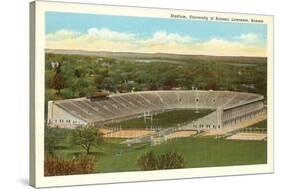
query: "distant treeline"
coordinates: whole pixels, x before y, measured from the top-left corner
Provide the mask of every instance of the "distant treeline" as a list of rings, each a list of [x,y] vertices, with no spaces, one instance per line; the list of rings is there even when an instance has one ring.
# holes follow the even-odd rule
[[[117,59],[129,59],[134,60],[138,59],[159,60],[163,60],[184,61],[202,61],[200,60],[207,61],[216,61],[220,62],[239,63],[266,63],[268,58],[264,57],[259,57],[227,56],[220,56],[198,55],[187,55],[179,54],[157,53],[143,53],[121,52],[116,52],[96,51],[92,51],[74,50],[52,49],[46,49],[46,52],[52,54],[58,54],[79,55],[92,56],[108,58]]]

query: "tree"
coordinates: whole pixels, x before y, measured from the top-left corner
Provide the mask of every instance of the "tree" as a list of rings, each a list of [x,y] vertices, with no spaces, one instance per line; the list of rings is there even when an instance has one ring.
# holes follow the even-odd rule
[[[53,77],[51,83],[52,87],[57,90],[57,94],[61,94],[61,88],[62,90],[65,86],[65,80],[63,76],[62,77],[61,73],[56,73]]]
[[[61,63],[58,63],[55,68],[55,75],[51,78],[50,83],[51,87],[57,90],[56,94],[61,94],[61,89],[65,88],[65,82],[66,84],[64,77],[62,76]]]
[[[88,154],[90,154],[90,150],[92,146],[96,146],[100,144],[103,140],[101,132],[97,129],[91,125],[84,125],[86,126],[82,126],[74,130],[73,136],[73,140],[74,144],[81,146],[86,152]]]

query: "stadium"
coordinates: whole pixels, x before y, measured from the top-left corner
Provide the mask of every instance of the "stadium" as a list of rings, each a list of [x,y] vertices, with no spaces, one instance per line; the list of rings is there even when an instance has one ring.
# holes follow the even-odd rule
[[[200,133],[206,136],[211,135],[217,136],[224,135],[248,126],[262,120],[266,119],[266,107],[264,103],[264,98],[262,95],[242,92],[222,91],[184,90],[165,90],[163,91],[145,91],[115,94],[99,97],[87,97],[71,99],[52,101],[48,101],[48,124],[53,127],[64,128],[75,128],[82,125],[90,124],[98,128],[104,133],[105,137],[126,138],[125,143],[131,144],[134,143],[147,142],[156,143],[167,140],[171,138],[189,136]],[[188,120],[163,128],[159,125],[155,126],[153,122],[154,117],[166,113],[167,114],[181,110],[191,110],[195,115],[203,111],[208,112],[199,116],[192,120]],[[134,129],[130,128],[122,129],[122,123],[133,119],[140,119],[145,123],[151,123],[145,127]],[[265,139],[266,135],[260,137],[255,135],[254,138]],[[109,126],[114,124],[114,128]],[[247,138],[253,138],[252,135]],[[233,140],[236,137],[232,136]]]

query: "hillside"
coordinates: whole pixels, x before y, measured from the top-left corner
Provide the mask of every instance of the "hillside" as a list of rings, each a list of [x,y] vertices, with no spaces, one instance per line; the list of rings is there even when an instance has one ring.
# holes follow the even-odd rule
[[[247,57],[225,56],[218,56],[196,55],[182,55],[178,54],[158,53],[143,53],[121,52],[117,52],[95,51],[90,51],[74,50],[52,49],[46,49],[45,52],[48,53],[56,54],[75,55],[79,55],[92,56],[103,57],[119,59],[140,60],[162,60],[183,61],[214,61],[218,62],[239,63],[266,63],[268,58],[264,57]]]

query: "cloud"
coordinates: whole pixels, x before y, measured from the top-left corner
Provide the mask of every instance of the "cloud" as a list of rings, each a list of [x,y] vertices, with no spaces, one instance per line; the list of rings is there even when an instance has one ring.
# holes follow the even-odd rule
[[[109,40],[124,41],[129,40],[133,40],[135,38],[135,34],[131,33],[123,33],[109,30],[109,29],[104,28],[104,29],[103,29],[92,28],[88,29],[88,34],[85,34],[95,39],[97,39],[102,40],[100,39]]]
[[[170,33],[163,31],[158,31],[147,37],[142,37],[135,34],[134,33],[113,31],[106,28],[99,29],[95,28],[91,28],[85,33],[81,33],[73,31],[64,30],[60,30],[56,32],[47,34],[46,37],[46,48],[55,49],[83,50],[94,51],[110,51],[129,52],[164,53],[187,54],[200,54],[207,55],[230,56],[266,56],[266,50],[265,46],[257,43],[256,42],[260,40],[258,34],[249,33],[234,37],[229,40],[221,38],[213,38],[206,40],[200,41],[188,35],[183,35],[176,33]]]
[[[79,33],[78,32],[62,29],[63,30],[59,30],[53,33],[50,33],[46,35],[46,39],[47,43],[49,41],[61,41],[69,39],[74,39],[79,36]]]
[[[259,35],[254,33],[245,33],[247,34],[242,34],[239,36],[234,37],[234,38],[242,41],[248,43],[255,43],[260,41]]]
[[[159,44],[182,44],[187,43],[192,41],[194,39],[191,36],[187,35],[180,35],[176,33],[168,33],[160,31],[159,32],[155,32],[152,37],[147,39],[143,41],[143,43],[148,45]]]
[[[227,40],[219,38],[214,38],[205,42],[197,44],[196,48],[202,52],[203,53],[220,56],[266,56],[266,51],[264,47],[252,44],[249,44],[238,41]]]

